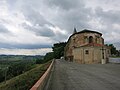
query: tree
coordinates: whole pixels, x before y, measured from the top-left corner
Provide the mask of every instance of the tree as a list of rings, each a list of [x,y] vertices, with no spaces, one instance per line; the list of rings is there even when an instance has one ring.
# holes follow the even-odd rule
[[[120,50],[117,50],[116,52],[116,56],[118,56],[119,58],[120,54]]]
[[[58,59],[62,56],[64,55],[64,47],[66,46],[66,42],[61,42],[59,43],[55,43],[52,48],[54,53],[54,58]]]
[[[36,64],[43,64],[44,62],[44,60],[42,59],[37,58],[36,60]]]
[[[54,53],[53,52],[49,52],[48,54],[47,52],[44,58],[44,62],[46,62],[53,59],[54,57]]]
[[[4,70],[0,69],[0,82],[4,81],[5,75],[4,74]]]
[[[109,44],[109,45],[111,48],[111,54],[117,55],[116,54],[117,51],[116,48],[113,44]]]
[[[111,54],[113,55],[117,55],[118,54],[118,50],[116,50],[116,47],[112,44],[106,44],[107,47],[108,45],[111,49]]]

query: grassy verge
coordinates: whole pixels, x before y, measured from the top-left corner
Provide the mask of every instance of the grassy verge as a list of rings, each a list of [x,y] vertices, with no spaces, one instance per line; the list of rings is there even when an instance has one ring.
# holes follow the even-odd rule
[[[120,56],[112,56],[109,58],[120,58]]]
[[[40,65],[35,68],[34,68],[29,71],[25,72],[25,73],[15,77],[9,80],[5,83],[4,82],[0,84],[0,90],[29,90],[41,76],[42,76],[49,66],[51,62],[47,62],[47,63]]]

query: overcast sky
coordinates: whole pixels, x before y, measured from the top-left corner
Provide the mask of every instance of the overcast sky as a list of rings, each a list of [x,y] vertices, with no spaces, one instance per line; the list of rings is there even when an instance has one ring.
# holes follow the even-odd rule
[[[31,54],[29,55],[36,54],[44,54],[47,52],[51,51],[50,47],[51,47],[53,43],[59,42],[66,41],[73,31],[73,28],[76,27],[78,32],[84,29],[88,29],[98,31],[102,33],[106,43],[115,43],[118,49],[120,46],[120,0],[0,0],[0,54]]]

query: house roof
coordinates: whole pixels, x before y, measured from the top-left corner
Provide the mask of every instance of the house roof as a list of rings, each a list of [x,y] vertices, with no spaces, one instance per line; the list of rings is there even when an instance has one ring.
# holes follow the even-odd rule
[[[85,29],[79,32],[73,33],[69,38],[67,42],[68,43],[71,37],[75,35],[75,34],[86,33],[95,33],[100,34],[101,37],[102,35],[102,33],[98,33],[100,32],[89,30]]]
[[[79,32],[74,33],[73,36],[74,34],[85,33],[96,33],[101,35],[102,37],[102,33],[95,31],[85,29]]]

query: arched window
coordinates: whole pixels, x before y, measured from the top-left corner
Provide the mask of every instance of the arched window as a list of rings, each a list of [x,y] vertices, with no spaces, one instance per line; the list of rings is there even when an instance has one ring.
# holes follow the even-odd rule
[[[88,39],[87,36],[84,36],[84,43],[88,43]]]
[[[89,43],[93,43],[93,37],[91,35],[89,38]]]
[[[95,38],[95,43],[97,43],[97,38]]]

